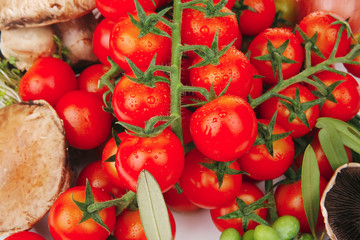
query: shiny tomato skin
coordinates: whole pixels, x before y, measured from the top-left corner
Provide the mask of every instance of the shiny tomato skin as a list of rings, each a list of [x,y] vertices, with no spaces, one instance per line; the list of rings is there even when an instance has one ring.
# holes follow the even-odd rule
[[[183,192],[179,193],[177,191],[176,187],[174,186],[164,193],[163,194],[166,204],[171,210],[179,212],[191,212],[199,209],[199,207],[190,202]]]
[[[138,38],[140,31],[136,26],[135,27],[128,16],[118,21],[115,25],[110,36],[110,46],[111,58],[127,73],[131,73],[132,71],[126,59],[127,58],[131,60],[137,67],[144,71],[146,70],[156,53],[156,65],[169,65],[171,58],[171,45],[172,43],[171,38],[153,34],[154,33],[149,33],[142,37]],[[155,26],[167,33],[171,36],[171,32],[169,27],[159,21]],[[138,20],[137,14],[134,18]],[[148,12],[147,15],[148,15],[153,12]]]
[[[44,99],[45,100],[54,107],[62,96],[66,93],[77,89],[77,82],[76,77],[74,72],[69,65],[65,62],[57,58],[49,57],[43,57],[36,60],[32,66],[24,75],[19,82],[19,86],[18,90],[21,97],[23,101]]]
[[[162,192],[169,190],[179,179],[182,173],[184,166],[184,151],[181,142],[173,132],[166,128],[161,134],[153,137],[145,137],[129,136],[122,141],[117,151],[115,165],[119,175],[125,182],[129,190],[136,192],[137,181],[140,173],[144,168],[151,173],[158,182]]]
[[[111,162],[107,162],[106,160],[107,160],[114,155],[116,155],[118,147],[116,143],[114,138],[112,136],[106,143],[102,151],[101,157],[102,163],[102,167],[106,175],[107,175],[111,182],[118,186],[118,187],[122,189],[126,189],[126,185],[123,179],[120,178],[116,168],[115,165],[115,161]],[[125,132],[120,132],[122,133],[117,134],[121,141],[127,137],[129,135]]]
[[[291,137],[289,136],[286,137],[273,142],[273,156],[270,154],[264,144],[253,146],[251,148],[245,155],[238,159],[241,169],[246,172],[250,174],[249,178],[250,177],[256,180],[267,180],[274,179],[281,176],[291,166],[295,154],[295,150],[294,143]],[[273,134],[281,134],[287,132],[280,124],[276,123],[273,130]],[[263,124],[268,125],[270,121],[268,120],[260,119],[257,121]]]
[[[105,142],[109,135],[111,130],[112,115],[103,110],[103,102],[94,94],[78,90],[69,92],[62,97],[56,105],[55,109],[61,119],[63,120],[66,137],[68,144],[76,148],[84,150],[92,149]]]
[[[311,232],[306,216],[303,204],[302,192],[301,187],[301,180],[295,181],[297,182],[286,184],[282,184],[277,187],[274,194],[276,205],[277,211],[279,216],[290,215],[295,217],[299,220],[300,224],[300,232]],[[319,205],[318,220],[317,218],[316,231],[321,231],[325,228],[324,221],[323,216],[322,216],[320,207]],[[320,182],[319,186],[320,196],[321,196],[324,190],[327,185],[327,181],[322,177],[320,177]]]
[[[45,238],[38,234],[34,232],[24,231],[20,232],[18,232],[9,236],[3,240],[45,240]]]
[[[111,65],[108,60],[108,58],[110,55],[110,35],[113,28],[116,22],[110,20],[105,18],[99,23],[97,25],[94,31],[92,41],[93,51],[94,53],[101,63],[110,67]]]
[[[235,43],[232,45],[239,49],[240,49],[242,41],[242,37],[239,29],[238,22],[235,16],[236,15],[232,15],[224,17],[217,17],[205,18],[205,14],[197,10],[191,9],[184,9],[182,17],[181,36],[182,44],[191,45],[205,45],[210,47],[212,43],[216,32],[219,30],[219,50],[236,39]],[[194,58],[198,55],[191,51],[185,53],[190,57]],[[231,12],[228,8],[225,7],[220,11],[225,12]]]
[[[108,86],[103,86],[103,87],[99,89],[98,86],[100,79],[100,78],[111,68],[103,64],[94,64],[86,68],[79,74],[78,79],[78,84],[79,90],[81,90],[96,94],[102,101],[103,97],[103,94],[109,90]]]
[[[301,20],[298,25],[301,30],[310,38],[317,32],[318,37],[317,38],[316,44],[319,49],[322,53],[326,59],[328,59],[335,45],[337,34],[340,28],[341,24],[332,24],[336,19],[332,16],[335,16],[340,19],[343,19],[334,13],[330,13],[323,11],[315,11],[310,13]],[[351,37],[348,37],[346,31],[343,31],[341,37],[337,51],[335,56],[339,57],[343,56],[347,54],[350,48],[351,41]],[[311,64],[315,65],[325,60],[313,52],[311,52]],[[297,30],[296,34],[297,38],[302,42],[303,42],[302,38]]]
[[[182,188],[185,195],[193,204],[201,208],[208,209],[218,208],[234,199],[241,188],[242,180],[242,175],[240,174],[233,175],[225,174],[223,178],[223,182],[220,188],[218,178],[216,172],[205,167],[201,163],[213,164],[215,161],[203,155],[200,151],[195,148],[186,155],[186,158],[184,170],[179,182],[180,187]],[[241,170],[238,164],[235,160],[229,167],[236,170]]]
[[[132,210],[126,209],[117,217],[113,235],[119,240],[147,240],[141,221],[140,214],[139,210]],[[176,225],[175,220],[172,213],[168,209],[169,218],[172,231],[173,235],[173,238],[175,238],[176,232]]]
[[[219,219],[218,217],[231,213],[231,212],[239,210],[238,206],[235,199],[232,201],[225,205],[215,209],[210,209],[211,218],[213,222],[218,229],[218,230],[222,232],[226,229],[231,227],[236,229],[242,236],[244,233],[242,226],[242,218],[224,219]],[[242,199],[246,204],[250,204],[254,202],[264,196],[263,192],[254,184],[249,182],[243,181],[242,186],[238,194],[237,193],[237,198]],[[266,219],[268,212],[267,208],[260,208],[254,211],[257,215],[264,219]],[[250,220],[247,230],[254,229],[258,224],[257,222]]]
[[[195,146],[206,156],[217,161],[231,161],[240,157],[248,151],[254,143],[257,133],[257,125],[255,113],[248,103],[242,98],[228,95],[224,95],[209,102],[196,110],[193,114],[190,123],[190,130]]]
[[[358,113],[360,109],[360,90],[358,82],[348,73],[344,76],[340,74],[328,71],[323,71],[315,74],[327,87],[334,83],[338,81],[344,81],[333,90],[332,93],[338,103],[335,103],[329,100],[326,100],[320,110],[320,117],[329,117],[339,119],[343,121],[348,121],[354,117]]]
[[[278,97],[273,97],[263,103],[259,106],[259,110],[261,118],[268,119],[270,120],[277,110],[277,117],[276,122],[280,124],[286,131],[293,131],[290,136],[293,138],[297,138],[303,136],[311,131],[312,127],[313,129],[319,116],[319,107],[320,106],[316,105],[306,110],[305,114],[310,126],[310,130],[297,116],[293,121],[289,122],[290,111],[280,102]],[[303,85],[295,84],[279,92],[280,94],[294,99],[296,88],[299,88],[300,98],[300,102],[302,103],[314,100],[316,99],[312,92]]]
[[[254,36],[258,34],[271,26],[275,18],[276,11],[275,6],[274,0],[244,0],[245,5],[253,8],[256,12],[249,10],[245,10],[241,12],[239,19],[239,23],[240,31],[243,35],[250,36]]]
[[[271,42],[275,48],[279,48],[284,42],[288,40],[290,41],[282,55],[296,62],[297,63],[282,63],[281,65],[283,77],[284,81],[300,72],[304,59],[304,50],[300,42],[290,30],[286,28],[269,28],[255,36],[248,49],[251,53],[250,61],[259,72],[260,75],[264,76],[263,81],[265,84],[274,85],[278,82],[278,71],[277,69],[276,79],[273,73],[271,61],[268,60],[264,61],[255,59],[257,57],[269,54],[267,46],[267,39]]]
[[[112,103],[114,114],[119,121],[125,122],[140,127],[144,127],[146,121],[155,116],[168,116],[170,113],[170,88],[168,83],[160,82],[155,83],[154,89],[143,84],[136,83],[132,81],[127,77],[124,74],[115,87],[112,98]],[[133,73],[128,76],[134,77]]]
[[[119,19],[123,17],[128,17],[128,14],[136,14],[136,11],[135,2],[131,0],[96,0],[95,2],[98,9],[103,16],[107,19],[109,19],[113,21],[117,21]],[[153,1],[156,3],[154,4],[152,0],[137,0],[145,11],[153,11],[157,8],[156,7],[158,1],[157,0]]]
[[[108,177],[103,169],[102,164],[103,163],[99,160],[92,162],[85,166],[78,175],[76,185],[79,186],[86,186],[87,180],[92,188],[97,188],[103,191],[111,194],[117,198],[119,198],[124,194],[126,193],[126,190],[115,185]]]
[[[231,9],[234,5],[236,0],[228,0],[225,6],[226,7],[229,9]],[[221,0],[214,0],[214,2],[213,0],[214,4],[218,4]],[[181,0],[182,3],[191,1],[189,0]]]
[[[83,203],[85,200],[85,186],[77,186],[69,189],[62,193],[55,201],[50,210],[48,219],[49,229],[54,240],[71,240],[75,239],[80,240],[86,240],[90,239],[105,240],[109,237],[109,232],[104,228],[92,219],[89,219],[79,224],[83,214],[73,201],[72,198]],[[100,217],[111,232],[114,227],[116,219],[116,212],[115,207],[109,207],[98,212]],[[93,195],[96,202],[104,202],[112,199],[111,194],[101,191],[100,189],[92,188]]]
[[[253,81],[253,73],[250,62],[246,56],[239,50],[232,46],[219,60],[220,64],[218,65],[209,64],[203,67],[193,68],[190,69],[190,82],[192,86],[201,87],[206,88],[209,92],[212,85],[216,94],[219,95],[223,91],[230,81],[231,81],[225,94],[238,96],[244,98],[248,97]],[[204,60],[198,55],[194,60],[191,65],[194,65]],[[201,94],[197,94],[199,98],[205,99]]]

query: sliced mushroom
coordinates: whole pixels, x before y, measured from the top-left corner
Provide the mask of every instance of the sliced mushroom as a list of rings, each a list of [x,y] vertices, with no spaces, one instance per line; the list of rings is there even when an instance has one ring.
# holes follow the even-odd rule
[[[359,222],[360,218],[360,211],[359,207],[360,195],[360,163],[349,163],[341,166],[336,170],[323,193],[320,204],[322,213],[324,217],[327,234],[333,240],[339,240],[360,239],[360,226]]]
[[[0,109],[0,202],[0,235],[6,235],[29,229],[46,214],[57,197],[62,192],[70,186],[71,173],[68,158],[68,154],[62,122],[57,115],[55,111],[47,102],[42,100],[26,103],[16,103]]]
[[[17,27],[26,27],[43,26],[65,21],[76,18],[91,12],[96,7],[95,0],[0,0],[0,29],[5,29]]]

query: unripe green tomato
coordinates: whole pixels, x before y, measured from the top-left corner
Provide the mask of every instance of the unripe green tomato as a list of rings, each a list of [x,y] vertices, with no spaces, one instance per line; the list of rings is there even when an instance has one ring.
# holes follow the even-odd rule
[[[221,235],[219,240],[241,240],[241,236],[237,230],[233,228],[228,228],[224,230]]]
[[[263,225],[259,224],[261,225],[256,226],[256,227],[254,230],[254,240],[282,240],[280,236],[278,234],[273,228],[269,226]]]
[[[275,221],[272,226],[273,229],[275,229],[283,240],[290,240],[297,236],[298,232],[299,234],[300,227],[300,223],[298,219],[296,217],[288,215],[284,215],[275,220]]]
[[[304,235],[303,233],[299,239],[300,240],[314,240],[313,236],[311,234],[305,233]]]
[[[254,240],[254,229],[250,229],[252,230],[247,230],[243,235],[243,240]]]

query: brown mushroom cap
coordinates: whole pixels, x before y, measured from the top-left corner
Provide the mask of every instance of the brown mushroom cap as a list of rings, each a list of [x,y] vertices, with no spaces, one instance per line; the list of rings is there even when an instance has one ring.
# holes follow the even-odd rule
[[[333,240],[339,240],[360,239],[360,227],[359,223],[360,215],[359,203],[360,199],[360,163],[353,162],[340,166],[334,173],[323,193],[320,203],[322,215],[324,216],[325,225],[328,236]]]
[[[16,27],[31,27],[48,25],[59,22],[67,21],[84,15],[96,8],[95,0],[0,0],[0,29],[6,29]]]
[[[62,123],[55,111],[47,102],[41,100],[29,103],[16,103],[0,109],[0,201],[0,235],[5,235],[29,229],[47,213],[53,203],[60,193],[69,187],[70,183],[70,169],[68,159],[68,152]]]

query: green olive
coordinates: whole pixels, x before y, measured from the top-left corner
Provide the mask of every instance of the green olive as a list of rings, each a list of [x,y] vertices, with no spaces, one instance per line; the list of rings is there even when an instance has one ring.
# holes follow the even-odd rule
[[[219,240],[241,240],[241,236],[237,230],[233,228],[228,228],[224,230],[221,235]]]
[[[275,240],[282,240],[278,233],[271,227],[270,226],[262,225],[258,225],[254,230],[254,240]]]
[[[252,228],[251,230],[247,230],[243,235],[243,240],[254,240],[254,231]]]
[[[290,240],[297,236],[298,232],[299,234],[300,227],[300,223],[298,219],[296,217],[288,215],[284,215],[275,220],[272,227],[275,229],[283,240]]]

